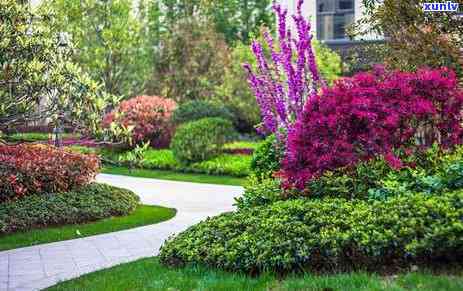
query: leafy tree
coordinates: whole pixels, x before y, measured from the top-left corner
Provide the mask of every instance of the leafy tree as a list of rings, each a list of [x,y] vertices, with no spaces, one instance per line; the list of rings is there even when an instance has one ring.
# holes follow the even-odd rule
[[[224,0],[220,1],[212,0],[204,0],[204,4],[207,14],[211,16],[215,24],[217,31],[223,33],[229,43],[237,41],[241,41],[245,43],[249,43],[251,36],[257,32],[261,26],[273,27],[274,21],[273,13],[271,11],[270,6],[272,1],[268,0]]]
[[[29,6],[14,0],[3,0],[0,4],[0,130],[13,124],[46,119],[50,119],[58,125],[65,121],[71,122],[77,127],[84,127],[93,132],[98,132],[100,115],[109,101],[114,101],[112,97],[100,90],[99,85],[88,77],[70,60],[72,53],[72,44],[68,42],[66,34],[59,33],[52,11],[46,9],[40,13],[35,13],[31,11]]]
[[[185,101],[203,99],[201,100],[209,99],[213,96],[215,87],[222,83],[224,73],[229,61],[229,54],[227,45],[222,35],[218,33],[212,28],[207,20],[197,19],[184,19],[183,21],[179,21],[175,24],[173,29],[164,35],[160,42],[152,80],[148,85],[148,92],[170,98],[180,103]]]
[[[69,32],[72,36],[78,48],[75,60],[96,80],[101,80],[106,91],[112,94],[128,97],[142,92],[146,78],[149,74],[151,66],[150,60],[152,53],[149,42],[150,27],[148,20],[146,1],[139,1],[137,7],[134,1],[126,0],[46,0],[43,6],[51,7],[57,11],[61,30]]]
[[[274,19],[270,9],[271,0],[160,0],[158,6],[162,7],[161,11],[165,11],[164,23],[169,27],[180,19],[203,17],[210,18],[217,32],[224,34],[226,39],[229,44],[235,43],[237,41],[249,42],[251,34],[258,32],[259,27],[263,25],[272,26],[274,22]]]
[[[433,13],[423,11],[423,3],[430,1],[422,0],[363,0],[366,10],[366,15],[353,27],[352,34],[360,35],[372,32],[387,36],[388,43],[387,61],[393,67],[409,70],[414,70],[425,65],[433,67],[446,66],[458,71],[461,77],[463,72],[458,61],[463,33],[463,18],[458,16],[456,12],[445,12]]]

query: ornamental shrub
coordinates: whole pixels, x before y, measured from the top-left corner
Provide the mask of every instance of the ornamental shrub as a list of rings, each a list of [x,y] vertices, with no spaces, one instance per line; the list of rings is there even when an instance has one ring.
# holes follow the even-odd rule
[[[122,125],[127,128],[133,127],[132,133],[132,139],[133,145],[140,144],[144,142],[150,142],[151,147],[162,148],[168,146],[174,131],[174,127],[171,121],[171,117],[176,107],[176,102],[170,99],[155,96],[140,96],[121,102],[118,107],[104,117],[103,122],[103,127],[110,128],[112,123]]]
[[[457,80],[454,72],[444,68],[436,70],[422,69],[414,73],[401,72],[397,71],[387,72],[377,67],[373,72],[363,73],[336,82],[332,88],[324,88],[321,93],[308,101],[301,116],[288,133],[287,152],[282,164],[281,175],[287,187],[295,186],[300,189],[304,189],[306,183],[328,171],[343,167],[352,166],[361,161],[369,160],[379,155],[383,155],[388,163],[394,168],[401,168],[404,164],[393,151],[398,151],[410,154],[438,141],[443,148],[448,148],[461,143],[463,130],[462,125],[463,91],[457,87]]]
[[[263,141],[255,151],[252,157],[251,164],[251,171],[258,177],[272,177],[274,173],[280,170],[280,160],[283,156],[284,152],[279,146],[275,135],[270,135]]]
[[[178,125],[180,124],[205,118],[216,117],[232,121],[234,119],[233,115],[225,106],[216,104],[211,102],[199,100],[190,101],[180,105],[174,112],[172,118],[173,122]]]
[[[103,184],[92,183],[71,191],[58,194],[46,193],[39,195],[30,195],[21,200],[4,202],[0,204],[0,234],[6,234],[21,231],[25,231],[36,228],[62,225],[83,223],[111,217],[128,215],[135,210],[139,203],[139,197],[131,191]]]
[[[268,206],[248,208],[237,212],[226,213],[206,220],[189,228],[177,236],[170,239],[162,246],[160,253],[160,261],[167,266],[181,266],[186,264],[203,265],[210,267],[234,271],[242,271],[253,274],[261,272],[273,272],[282,273],[302,271],[322,272],[377,271],[392,271],[413,265],[428,266],[445,262],[460,262],[463,258],[463,220],[463,190],[436,196],[410,193],[383,201],[347,200],[339,198],[315,199],[300,199],[277,202]]]
[[[187,164],[207,160],[215,156],[220,153],[225,143],[233,136],[234,132],[232,123],[230,121],[219,118],[205,118],[197,121],[193,121],[180,126],[177,130],[171,144],[171,148],[175,157],[180,163]]]
[[[251,174],[248,179],[246,184],[244,187],[244,192],[243,196],[236,198],[236,206],[240,209],[266,205],[285,199],[283,198],[279,180],[273,178],[258,176],[254,174]]]
[[[100,166],[99,158],[94,155],[83,155],[60,149],[49,146],[39,145],[30,145],[25,144],[21,145],[13,146],[0,145],[0,202],[15,199],[34,194],[53,193],[58,193],[70,191],[76,188],[87,184],[95,178]]]
[[[279,4],[274,3],[273,8],[278,19],[277,42],[275,42],[268,31],[264,31],[265,42],[269,52],[270,58],[266,56],[263,43],[256,41],[252,42],[252,50],[255,56],[257,65],[254,71],[251,64],[245,64],[244,67],[248,74],[248,82],[255,96],[261,112],[265,132],[276,133],[288,130],[302,113],[305,103],[317,92],[321,80],[312,45],[312,38],[311,27],[309,19],[305,19],[302,13],[303,0],[297,0],[297,14],[292,17],[297,33],[293,34],[287,27],[287,10],[282,8]],[[282,140],[282,136],[278,134],[277,139]]]

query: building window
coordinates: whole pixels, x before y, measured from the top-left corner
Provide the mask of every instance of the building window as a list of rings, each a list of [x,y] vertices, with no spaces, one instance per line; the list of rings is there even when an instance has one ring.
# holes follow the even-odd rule
[[[353,23],[354,19],[354,0],[317,0],[317,38],[321,40],[347,39],[346,30],[347,26]]]

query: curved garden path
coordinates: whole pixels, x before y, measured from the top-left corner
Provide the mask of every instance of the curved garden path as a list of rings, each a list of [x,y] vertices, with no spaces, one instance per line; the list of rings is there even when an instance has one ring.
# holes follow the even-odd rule
[[[51,286],[60,281],[71,279],[87,273],[113,266],[122,263],[136,260],[140,258],[157,255],[162,242],[167,238],[208,217],[224,212],[233,210],[234,197],[241,195],[243,187],[190,183],[101,174],[97,177],[97,181],[129,189],[135,192],[141,197],[142,203],[177,208],[177,214],[173,219],[157,224],[123,231],[66,241],[28,247],[0,252],[0,291],[9,290],[37,290]]]

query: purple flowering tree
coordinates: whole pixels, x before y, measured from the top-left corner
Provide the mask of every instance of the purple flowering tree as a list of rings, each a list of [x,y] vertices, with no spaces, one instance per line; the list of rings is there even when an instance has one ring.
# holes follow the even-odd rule
[[[278,22],[277,42],[276,44],[267,29],[263,32],[265,44],[254,41],[251,48],[258,62],[255,71],[248,63],[243,66],[248,73],[248,81],[255,95],[260,108],[263,120],[264,132],[278,133],[287,131],[303,111],[304,105],[307,101],[316,94],[320,79],[311,42],[312,41],[311,26],[309,20],[304,18],[301,11],[303,0],[298,0],[297,14],[292,16],[296,33],[287,26],[287,10],[282,8],[279,4],[274,4],[273,8],[277,16]],[[264,55],[264,44],[268,45],[269,56]]]

